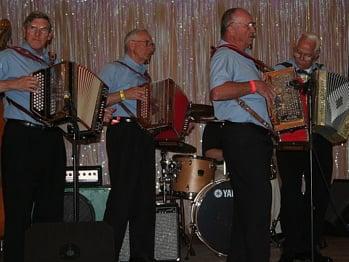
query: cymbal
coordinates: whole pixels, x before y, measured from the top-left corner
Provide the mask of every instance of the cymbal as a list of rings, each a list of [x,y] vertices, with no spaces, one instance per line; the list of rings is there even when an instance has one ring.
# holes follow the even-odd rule
[[[164,151],[179,153],[196,153],[196,148],[193,146],[183,142],[179,141],[156,141],[156,148],[161,150]]]
[[[212,105],[198,104],[190,104],[189,109],[188,107],[187,115],[192,121],[197,122],[203,122],[212,121],[214,118],[214,112],[213,107]]]

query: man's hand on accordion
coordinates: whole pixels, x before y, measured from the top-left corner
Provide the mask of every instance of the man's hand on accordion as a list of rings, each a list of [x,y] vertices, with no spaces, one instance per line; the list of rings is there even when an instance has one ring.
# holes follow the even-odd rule
[[[114,108],[110,106],[111,107],[106,107],[104,110],[104,115],[103,120],[104,124],[109,124],[113,118],[113,113],[117,110],[115,109]]]
[[[2,82],[6,82],[4,89],[7,90],[15,89],[21,91],[35,92],[38,88],[39,87],[39,83],[37,78],[32,76],[24,76],[11,80],[6,80]]]
[[[142,86],[132,87],[124,90],[125,99],[130,99],[137,100],[146,101],[146,94],[145,87],[143,84]]]
[[[264,81],[260,80],[255,80],[254,82],[256,86],[256,92],[257,92],[264,97],[265,97],[266,100],[269,113],[269,115],[271,114],[270,109],[271,109],[275,99],[276,94],[269,84]]]

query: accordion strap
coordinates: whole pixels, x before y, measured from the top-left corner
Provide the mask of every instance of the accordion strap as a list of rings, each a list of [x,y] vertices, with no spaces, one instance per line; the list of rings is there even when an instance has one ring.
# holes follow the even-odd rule
[[[265,120],[255,111],[240,98],[236,98],[235,100],[236,100],[242,109],[243,109],[251,115],[264,127],[269,130],[269,131],[273,136],[277,137],[277,135],[270,124]],[[254,58],[245,52],[244,52],[229,44],[225,44],[225,45],[218,46],[217,48],[213,47],[211,47],[212,51],[211,54],[211,58],[214,54],[219,48],[226,47],[253,61],[258,69],[259,69],[264,72],[269,70],[270,72],[270,68],[266,66],[263,62]]]
[[[276,132],[275,132],[270,124],[266,121],[255,111],[249,106],[245,103],[245,101],[239,98],[236,98],[237,101],[240,106],[241,107],[251,115],[264,127],[269,130],[269,131],[272,135],[276,137],[278,136]]]
[[[269,67],[264,63],[262,61],[255,58],[245,52],[240,50],[233,45],[229,44],[224,44],[217,47],[211,47],[211,58],[217,50],[224,47],[228,48],[238,53],[248,59],[252,60],[255,64],[258,69],[263,72],[274,71],[273,69]]]
[[[34,119],[43,124],[46,126],[50,126],[49,124],[40,119],[31,112],[24,107],[8,97],[6,97],[6,99],[8,102],[8,103],[13,105],[18,109],[25,113]]]
[[[21,47],[15,46],[11,47],[8,48],[11,49],[15,51],[21,55],[31,59],[37,62],[42,63],[48,66],[51,66],[54,62],[56,58],[55,59],[55,55],[52,56],[52,59],[50,56],[50,63],[47,63],[46,61],[35,55],[28,50]]]
[[[143,78],[149,83],[151,82],[151,78],[147,71],[146,70],[144,74],[143,74],[137,71],[133,68],[125,63],[118,60],[116,62],[126,67],[133,72],[139,75]]]

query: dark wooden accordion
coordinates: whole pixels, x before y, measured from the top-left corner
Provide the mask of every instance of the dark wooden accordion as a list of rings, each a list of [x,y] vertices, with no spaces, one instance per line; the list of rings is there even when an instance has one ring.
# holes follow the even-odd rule
[[[152,132],[155,136],[155,140],[159,141],[164,140],[179,140],[183,139],[188,123],[186,115],[189,104],[187,97],[171,78],[145,85],[147,101],[137,101],[137,117],[142,127]]]
[[[39,81],[39,87],[37,92],[30,94],[30,109],[40,120],[50,125],[58,126],[68,133],[67,127],[69,123],[76,123],[79,130],[79,140],[92,140],[97,139],[103,128],[103,119],[105,106],[108,93],[108,88],[96,75],[83,66],[70,62],[63,62],[45,69],[34,72],[33,74]]]
[[[306,123],[307,125],[307,99],[305,95],[290,84],[297,76],[293,67],[289,67],[281,70],[268,72],[264,75],[267,82],[270,83],[276,95],[274,103],[271,109],[271,118],[274,129],[278,134],[278,148],[281,150],[304,150],[308,145],[309,138]]]
[[[315,74],[315,87],[314,115],[313,119],[315,132],[319,133],[329,140],[331,143],[336,144],[344,142],[347,140],[349,133],[349,80],[338,74],[324,71],[325,70],[318,70]]]

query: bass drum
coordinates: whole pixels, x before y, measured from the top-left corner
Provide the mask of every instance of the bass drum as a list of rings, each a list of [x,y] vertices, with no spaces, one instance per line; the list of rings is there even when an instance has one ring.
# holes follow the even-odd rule
[[[202,189],[196,197],[192,206],[191,215],[192,222],[196,228],[196,233],[200,240],[212,250],[219,255],[227,256],[230,246],[231,228],[233,213],[233,191],[228,180],[218,180],[209,184]]]

